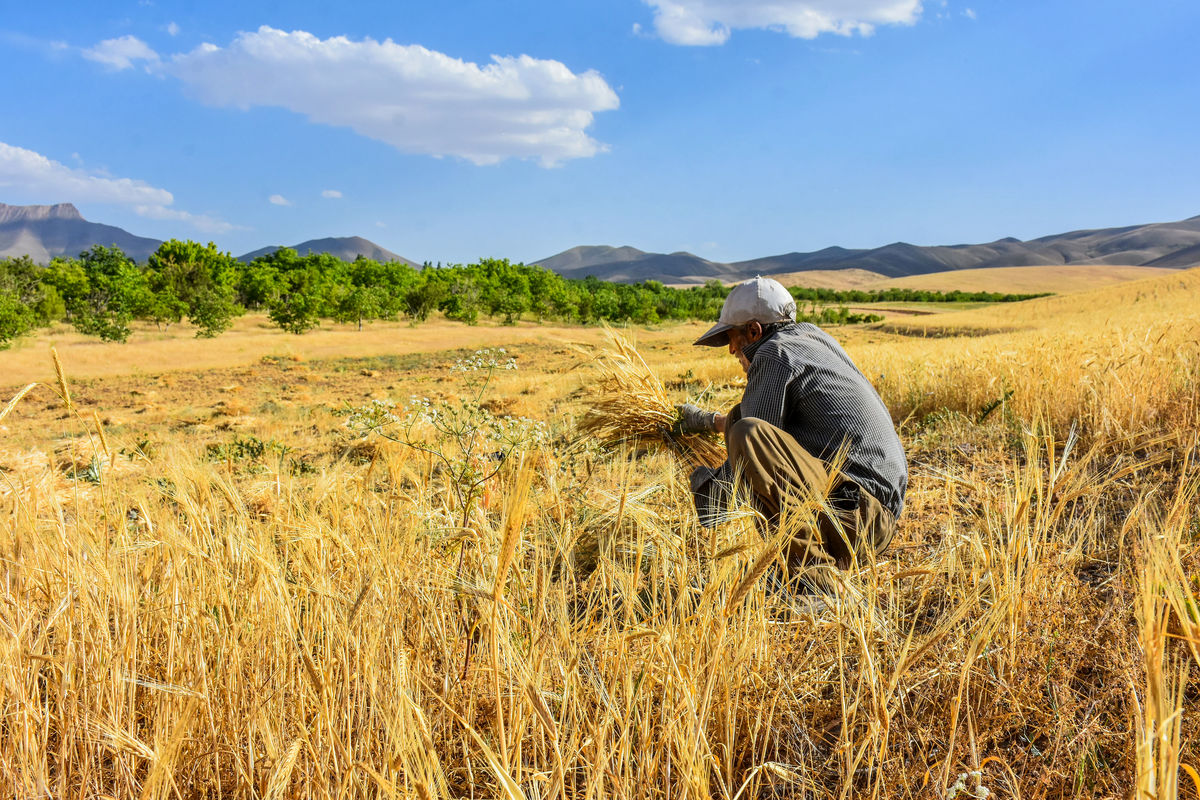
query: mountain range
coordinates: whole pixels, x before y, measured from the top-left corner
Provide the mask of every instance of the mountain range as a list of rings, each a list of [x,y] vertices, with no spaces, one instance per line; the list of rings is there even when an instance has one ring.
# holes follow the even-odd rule
[[[700,283],[711,279],[732,282],[758,274],[771,275],[817,270],[861,269],[889,278],[975,268],[1077,264],[1099,264],[1185,268],[1200,265],[1200,215],[1182,221],[1111,228],[1080,230],[1023,241],[1012,237],[976,245],[921,246],[900,242],[869,249],[827,248],[813,252],[796,252],[730,263],[712,261],[687,252],[649,253],[632,247],[578,246],[533,263],[570,278],[594,277],[623,282],[654,280],[674,284]],[[27,255],[42,264],[57,256],[74,256],[96,244],[115,245],[141,263],[162,243],[156,239],[137,236],[120,228],[85,220],[73,204],[11,206],[0,203],[0,258]],[[400,261],[413,266],[417,264],[360,236],[313,239],[290,246],[300,253],[327,253],[349,261],[360,255],[379,261]],[[239,256],[245,263],[280,248],[272,245]]]
[[[627,283],[653,279],[666,283],[697,283],[709,280],[736,281],[748,277],[815,270],[863,269],[889,278],[973,268],[1075,264],[1099,264],[1185,268],[1200,265],[1200,215],[1182,221],[1100,229],[1081,230],[1024,241],[1012,237],[977,245],[920,246],[899,242],[872,249],[827,248],[813,252],[798,252],[730,263],[714,262],[684,251],[668,254],[644,252],[631,247],[579,246],[533,263],[571,278],[594,277]]]
[[[28,255],[37,263],[47,264],[54,257],[65,256],[74,257],[95,245],[117,246],[135,261],[144,262],[162,244],[160,240],[134,235],[118,227],[91,222],[85,219],[73,204],[16,206],[0,203],[0,258]],[[400,261],[415,267],[421,266],[362,237],[352,236],[314,239],[290,246],[303,256],[309,253],[327,253],[350,262],[360,255],[378,261]],[[239,260],[246,262],[278,250],[282,246],[268,246],[240,256]]]

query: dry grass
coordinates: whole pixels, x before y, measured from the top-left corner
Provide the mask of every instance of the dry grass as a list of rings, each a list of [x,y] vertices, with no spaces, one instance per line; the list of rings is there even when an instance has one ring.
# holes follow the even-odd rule
[[[502,341],[506,343],[551,343],[562,340],[595,343],[604,340],[601,328],[524,322],[508,327],[484,320],[474,327],[437,318],[416,326],[403,322],[375,322],[359,331],[356,326],[325,322],[318,331],[301,336],[286,333],[272,325],[264,314],[251,314],[237,319],[232,329],[213,340],[196,340],[193,329],[186,324],[172,325],[166,332],[144,323],[135,324],[130,344],[108,343],[80,335],[64,324],[38,333],[34,336],[17,340],[12,349],[3,352],[4,373],[0,379],[7,383],[53,382],[54,371],[46,350],[53,344],[71,366],[75,379],[145,374],[168,369],[206,370],[223,369],[257,362],[264,356],[306,361],[379,354],[411,354],[460,348],[472,350]]]
[[[1095,331],[1097,327],[1123,324],[1133,326],[1172,319],[1179,313],[1189,315],[1194,309],[1195,293],[1200,282],[1200,268],[1173,271],[1167,275],[1128,282],[1064,296],[1053,296],[1020,303],[996,304],[980,310],[945,314],[909,322],[906,328],[896,328],[913,334],[944,335],[948,332],[961,331],[1025,330],[1041,327],[1048,332],[1076,328],[1086,332]]]
[[[514,346],[521,369],[499,376],[490,399],[552,423],[550,443],[500,471],[465,530],[435,460],[399,444],[350,438],[336,409],[377,395],[453,397],[462,389],[446,368],[454,355],[229,365],[206,371],[76,381],[70,348],[61,348],[75,414],[42,385],[7,412],[0,468],[0,782],[11,796],[216,797],[931,798],[980,779],[994,797],[1170,797],[1193,792],[1197,699],[1200,406],[1194,331],[1200,291],[1189,275],[1069,306],[976,318],[976,331],[1007,323],[1021,332],[936,340],[873,331],[839,331],[898,419],[913,465],[908,506],[894,547],[846,578],[853,601],[816,611],[772,590],[771,574],[749,583],[766,546],[749,517],[702,531],[670,454],[568,451],[575,418],[598,398],[575,353],[554,340]],[[701,394],[718,407],[737,398],[739,370],[732,360],[685,348],[697,325],[640,335],[647,373],[664,379],[658,404]],[[207,446],[253,436],[291,449],[213,458]],[[250,413],[236,417],[214,413],[235,400]]]
[[[826,288],[843,290],[875,288],[888,279],[885,275],[864,269],[853,268],[842,270],[810,270],[787,273],[773,274],[769,276],[787,287],[798,286],[809,288]]]
[[[1066,298],[1055,297],[940,316],[931,321],[888,323],[890,330],[906,336],[861,348],[857,362],[872,377],[897,419],[919,419],[931,413],[957,413],[972,419],[998,412],[1026,421],[1042,413],[1061,437],[1076,422],[1086,437],[1105,437],[1118,442],[1149,436],[1187,437],[1191,430],[1200,370],[1200,270],[1189,270],[1164,278],[1107,288]]]
[[[942,291],[1025,293],[1052,292],[1058,294],[1070,294],[1137,280],[1167,276],[1179,272],[1170,268],[1108,265],[1048,265],[955,270],[896,278],[882,278],[861,286],[868,289],[892,287]]]
[[[770,275],[784,285],[847,290],[851,289],[874,290],[894,287],[947,292],[957,290],[967,292],[1032,293],[1052,292],[1058,294],[1069,294],[1132,281],[1168,276],[1179,271],[1171,268],[1109,265],[1047,265],[1034,266],[953,270],[896,278],[863,269],[829,270],[811,270]]]

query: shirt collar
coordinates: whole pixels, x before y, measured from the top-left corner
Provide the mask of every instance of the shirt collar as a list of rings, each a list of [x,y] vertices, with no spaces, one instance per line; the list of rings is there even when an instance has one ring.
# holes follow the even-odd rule
[[[743,346],[741,351],[748,361],[752,361],[755,354],[761,346],[774,337],[781,328],[776,328],[756,342],[751,343]]]

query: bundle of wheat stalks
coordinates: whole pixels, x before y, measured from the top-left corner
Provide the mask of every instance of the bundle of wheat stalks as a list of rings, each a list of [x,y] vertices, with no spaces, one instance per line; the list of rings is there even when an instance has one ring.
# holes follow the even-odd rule
[[[597,381],[589,388],[590,404],[578,425],[579,433],[594,437],[603,444],[633,443],[646,446],[665,446],[690,466],[704,465],[716,466],[725,459],[724,447],[708,434],[683,434],[678,431],[679,414],[658,376],[650,368],[629,339],[614,331],[608,330],[609,345],[591,358]]]

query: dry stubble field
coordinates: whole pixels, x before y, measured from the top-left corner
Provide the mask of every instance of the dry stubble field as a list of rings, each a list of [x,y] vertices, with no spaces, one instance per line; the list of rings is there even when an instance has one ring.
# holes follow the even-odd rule
[[[903,433],[912,475],[907,509],[891,549],[846,575],[841,601],[816,612],[772,588],[769,572],[780,542],[762,539],[748,516],[708,533],[697,526],[680,468],[671,454],[635,447],[607,451],[575,438],[575,421],[600,395],[586,352],[605,345],[598,329],[386,325],[287,337],[248,319],[212,345],[146,331],[126,346],[93,345],[56,333],[66,384],[56,378],[45,338],[0,355],[4,400],[39,381],[4,417],[0,453],[0,785],[15,797],[904,797],[1193,797],[1200,614],[1197,610],[1200,273],[1195,270],[1066,297],[835,331],[884,397]],[[672,397],[722,406],[738,398],[740,374],[727,354],[687,347],[701,325],[630,332]],[[364,414],[415,421],[398,443],[347,424]],[[480,346],[505,346],[517,369],[470,369]],[[473,415],[457,437],[438,436],[430,411]]]

